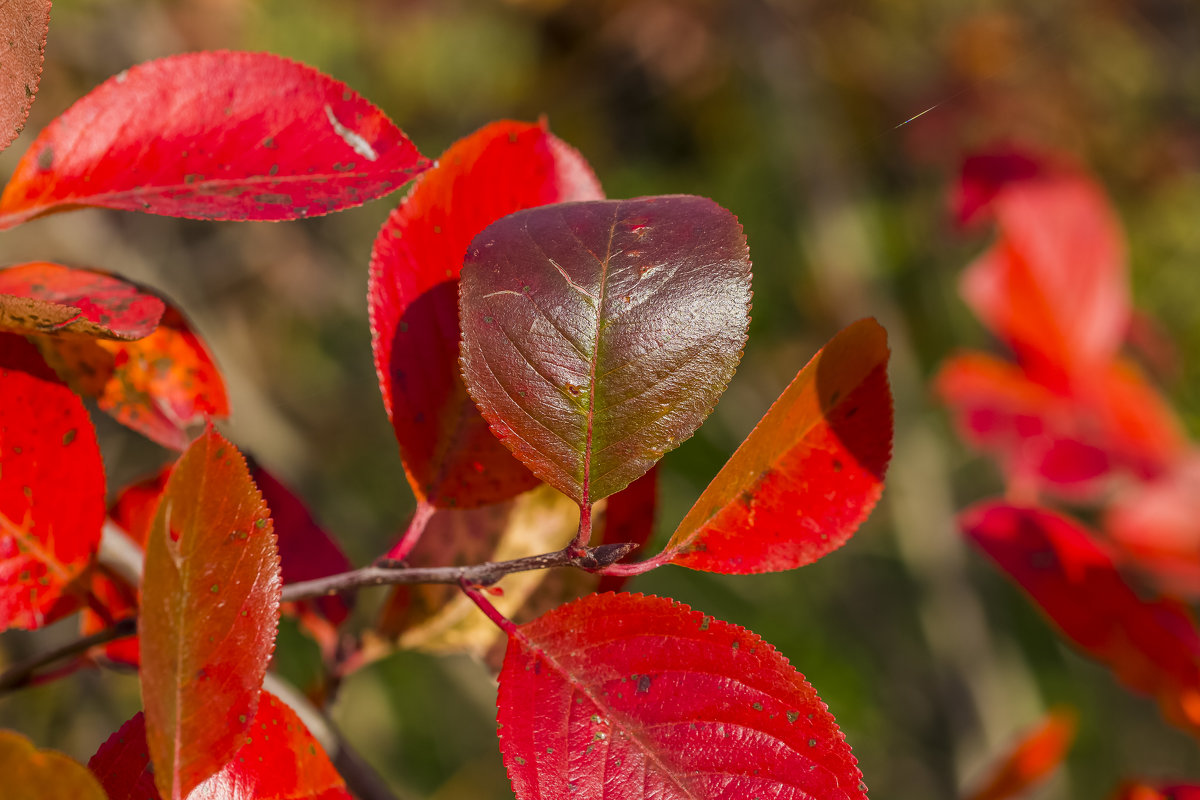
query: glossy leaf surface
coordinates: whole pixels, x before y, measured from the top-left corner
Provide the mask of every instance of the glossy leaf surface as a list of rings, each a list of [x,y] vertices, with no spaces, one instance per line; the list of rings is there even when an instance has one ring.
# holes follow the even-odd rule
[[[602,190],[583,158],[542,126],[498,121],[455,143],[417,183],[379,232],[372,253],[369,294],[373,349],[384,402],[398,439],[409,480],[418,497],[440,507],[471,507],[505,500],[533,487],[538,480],[493,436],[464,387],[458,363],[459,343],[458,279],[469,243],[490,223],[512,212],[549,203],[603,198]]]
[[[621,490],[694,432],[713,407],[735,369],[746,337],[750,295],[750,266],[745,238],[736,217],[709,199],[683,195],[556,205],[519,212],[494,223],[472,242],[462,274],[460,317],[463,326],[462,365],[467,387],[497,436],[539,477],[583,506]]]
[[[676,530],[660,559],[693,569],[738,574],[785,570],[809,564],[845,543],[880,498],[893,436],[892,404],[886,371],[889,354],[885,331],[872,319],[856,322],[833,338],[800,372],[702,494]]]
[[[1111,557],[1098,546],[1085,528],[1068,518],[1043,509],[985,503],[967,510],[960,518],[961,529],[1013,580],[1018,583],[1067,638],[1089,655],[1107,665],[1128,688],[1155,697],[1168,720],[1195,735],[1200,735],[1200,718],[1194,698],[1200,697],[1200,632],[1188,607],[1168,597],[1143,602],[1117,571]]]
[[[13,731],[0,730],[0,775],[3,781],[2,788],[5,800],[110,800],[95,777],[82,765],[60,752],[38,749],[25,737]]]
[[[257,706],[266,665],[273,648],[278,619],[281,584],[278,556],[268,509],[251,480],[243,458],[230,443],[210,429],[189,448],[171,473],[147,543],[139,634],[142,647],[141,679],[148,740],[158,788],[164,797],[180,799],[223,766],[239,747]]]
[[[51,0],[7,0],[0,4],[0,31],[4,31],[4,38],[0,42],[0,150],[5,149],[23,128],[40,82],[51,7]]]
[[[343,84],[300,64],[266,53],[200,52],[167,57],[130,68],[94,89],[51,123],[24,154],[0,200],[0,229],[41,215],[83,206],[97,206],[200,219],[235,220],[281,220],[312,216],[352,207],[395,190],[429,165],[403,133],[378,109]]]
[[[207,800],[349,800],[344,783],[321,746],[291,709],[270,693],[264,692],[257,712],[245,737],[247,741],[221,770],[198,787],[192,797]],[[111,800],[155,800],[159,798],[147,752],[144,718],[139,712],[104,743],[90,761],[89,766],[103,784]]]
[[[501,676],[498,697],[501,751],[519,800],[590,797],[674,800],[709,798],[866,798],[857,764],[835,721],[812,687],[774,648],[747,630],[715,619],[669,599],[625,594],[588,595],[513,631]]]
[[[43,352],[59,373],[82,395],[95,397],[100,408],[128,427],[169,448],[183,450],[191,440],[188,428],[210,419],[228,417],[229,405],[222,376],[205,344],[176,309],[168,307],[158,328],[148,336],[131,342],[117,342],[76,337],[48,339],[41,342]]]
[[[18,335],[0,333],[0,494],[0,631],[11,627],[35,629],[76,608],[83,587],[78,585],[98,548],[104,516],[105,478],[95,433],[83,403],[52,372],[32,345]]]
[[[1026,733],[996,762],[978,788],[966,795],[966,800],[1008,800],[1025,794],[1048,777],[1063,761],[1074,740],[1077,724],[1077,716],[1071,709],[1059,708],[1051,711],[1041,723]]]
[[[50,262],[33,262],[0,270],[0,329],[27,334],[51,333],[88,335],[96,337],[129,340],[141,338],[153,333],[166,307],[162,300],[141,287],[100,271],[72,268]]]

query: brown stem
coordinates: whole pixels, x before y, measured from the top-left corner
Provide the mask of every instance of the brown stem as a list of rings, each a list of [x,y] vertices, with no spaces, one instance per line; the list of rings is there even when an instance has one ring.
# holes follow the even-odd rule
[[[425,583],[460,584],[464,582],[477,586],[488,586],[510,573],[566,566],[573,566],[590,571],[597,571],[619,560],[638,546],[632,542],[585,548],[581,554],[572,554],[569,547],[560,551],[499,562],[488,562],[472,566],[458,567],[413,568],[390,562],[382,562],[355,570],[318,579],[290,584],[283,588],[282,601],[289,602],[335,594],[368,586]]]
[[[39,670],[58,661],[82,654],[93,647],[135,634],[137,629],[137,618],[127,618],[118,622],[113,626],[86,637],[75,640],[12,667],[0,675],[0,695],[7,693],[30,684],[35,678]]]
[[[566,549],[576,556],[583,555],[592,537],[592,504],[583,502],[580,506],[580,514],[579,525],[576,537]]]

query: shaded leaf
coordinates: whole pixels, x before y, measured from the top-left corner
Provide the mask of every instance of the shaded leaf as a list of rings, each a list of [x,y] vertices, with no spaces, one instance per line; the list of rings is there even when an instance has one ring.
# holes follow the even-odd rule
[[[468,245],[488,224],[514,211],[555,202],[603,198],[602,191],[583,157],[541,126],[506,121],[493,123],[453,145],[415,184],[407,197],[389,217],[375,241],[371,262],[369,296],[373,349],[384,402],[399,441],[407,475],[418,498],[442,507],[471,507],[507,499],[533,487],[538,482],[491,433],[464,387],[458,364],[459,343],[458,280]]]
[[[1194,698],[1200,697],[1200,632],[1188,607],[1168,597],[1143,602],[1117,571],[1111,557],[1098,546],[1085,528],[1068,518],[1043,509],[984,502],[965,511],[960,518],[961,529],[1013,580],[1017,582],[1068,639],[1084,652],[1108,666],[1126,687],[1155,697],[1168,720],[1194,735],[1200,735],[1200,718]]]
[[[1077,715],[1073,710],[1065,708],[1053,709],[1034,729],[1025,733],[991,768],[979,787],[966,795],[966,800],[1006,800],[1025,794],[1044,780],[1062,763],[1074,739],[1077,726]]]
[[[266,53],[198,52],[167,57],[130,68],[91,91],[50,124],[24,154],[0,200],[0,229],[46,214],[89,205],[200,219],[237,220],[282,220],[318,215],[356,206],[397,189],[429,165],[412,144],[381,111],[342,84],[306,66]]]
[[[210,800],[238,800],[245,798],[264,800],[349,800],[344,783],[321,746],[291,709],[270,693],[263,692],[262,699],[247,736],[248,741],[221,770],[198,787],[195,795]],[[89,768],[97,775],[109,794],[109,800],[159,800],[147,752],[144,719],[139,712],[104,743],[89,762]]]
[[[151,334],[159,323],[165,308],[163,300],[137,285],[101,271],[72,268],[50,262],[33,262],[0,270],[0,329],[29,334],[51,333],[82,334],[95,337],[128,340],[137,339]]]
[[[1104,366],[1115,356],[1128,329],[1131,314],[1124,239],[1121,228],[1102,190],[1087,178],[1066,175],[1053,180],[1023,181],[1008,186],[992,201],[1000,239],[965,271],[960,284],[963,297],[983,323],[1000,339],[1012,346],[1023,366],[1049,385],[1067,385],[1072,378],[1086,378],[1091,370]]]
[[[406,561],[412,566],[462,566],[529,556],[559,550],[571,540],[578,527],[578,507],[566,497],[544,485],[505,503],[466,510],[439,509],[429,520],[424,534]],[[482,659],[502,635],[497,627],[477,613],[473,604],[455,585],[396,585],[385,607],[379,627],[380,633],[398,638],[399,646],[437,653],[466,652]],[[547,569],[508,574],[498,583],[504,594],[492,600],[505,615],[516,615],[548,577]]]
[[[7,148],[23,128],[40,82],[51,7],[51,0],[8,0],[0,4],[0,30],[6,33],[0,44],[0,150]]]
[[[210,419],[228,417],[229,405],[222,376],[207,348],[180,312],[168,306],[158,328],[148,336],[131,342],[117,342],[76,337],[57,337],[39,342],[44,355],[78,393],[96,398],[99,407],[123,424],[165,447],[182,450],[192,441],[187,428]]]
[[[258,464],[251,464],[251,475],[271,513],[278,544],[281,574],[284,584],[316,579],[351,570],[353,566],[338,543],[319,525],[303,502],[282,483]],[[296,611],[304,619],[315,612],[335,626],[342,624],[349,616],[353,596],[334,595],[296,603]]]
[[[955,414],[957,427],[964,440],[998,458],[1012,487],[1048,489],[1066,497],[1088,497],[1104,487],[1102,481],[1116,470],[1126,470],[1145,479],[1160,473],[1182,453],[1185,442],[1179,422],[1160,395],[1131,366],[1120,360],[1097,368],[1086,385],[1070,389],[1055,389],[1032,380],[1022,368],[981,353],[966,353],[947,360],[934,380],[935,390]]]
[[[1009,146],[1003,146],[992,150],[968,155],[964,160],[959,179],[952,192],[951,205],[957,224],[969,225],[990,217],[991,203],[1005,188],[1017,183],[1047,177],[1063,171],[1052,164],[1048,156]]]
[[[25,737],[13,731],[0,730],[0,773],[3,777],[3,791],[5,800],[109,800],[99,783],[85,767],[64,754],[51,750],[39,750]]]
[[[105,477],[94,430],[82,402],[51,371],[33,346],[17,335],[0,333],[0,494],[0,630],[12,627],[36,629],[75,609],[81,600],[85,572],[98,548],[104,516]]]
[[[179,800],[223,766],[240,746],[255,709],[277,629],[281,585],[278,557],[269,513],[237,449],[211,429],[188,449],[170,475],[147,545],[139,634],[142,645],[141,679],[148,740],[157,785],[163,796]]]
[[[694,432],[713,407],[736,367],[746,336],[750,295],[750,264],[744,235],[736,218],[709,199],[682,195],[565,204],[517,212],[492,224],[472,242],[461,277],[462,369],[468,389],[497,436],[538,476],[583,506],[621,490]]]
[[[174,465],[169,465],[156,474],[126,487],[119,492],[116,501],[109,510],[109,518],[121,528],[135,544],[144,549],[157,509],[159,501]],[[111,623],[135,615],[139,606],[139,589],[118,576],[102,568],[95,571],[92,577],[91,588],[94,604],[104,609],[108,616],[107,621],[90,607],[83,610],[80,619],[80,631],[85,636],[108,628]],[[105,644],[90,651],[113,662],[135,667],[141,662],[137,635],[132,635]]]
[[[601,544],[614,544],[632,542],[642,546],[649,541],[654,531],[658,500],[658,479],[659,465],[657,464],[646,473],[619,492],[610,496],[599,520],[602,533]],[[627,581],[629,576],[604,574],[595,588],[598,592],[618,591]],[[588,574],[576,571],[581,575]]]
[[[813,689],[781,654],[754,634],[668,599],[626,594],[591,595],[512,630],[500,682],[498,701],[501,751],[515,792],[520,800],[585,797],[670,798],[865,798],[866,794],[856,762],[835,721]]]
[[[893,435],[892,405],[886,370],[889,354],[885,331],[872,319],[859,321],[838,334],[802,369],[698,499],[655,562],[730,574],[757,573],[795,568],[813,562],[846,542],[881,496]]]
[[[1124,784],[1112,800],[1200,800],[1200,785],[1194,784],[1181,784],[1156,786],[1138,783],[1138,784]]]

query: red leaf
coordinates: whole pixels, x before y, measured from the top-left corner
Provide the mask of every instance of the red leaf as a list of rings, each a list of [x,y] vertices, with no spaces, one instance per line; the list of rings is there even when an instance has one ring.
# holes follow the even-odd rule
[[[259,465],[253,465],[250,474],[271,512],[277,538],[282,579],[285,584],[320,578],[352,569],[352,565],[342,549],[316,521],[302,501],[283,484]],[[297,603],[297,610],[303,617],[315,612],[337,627],[348,617],[352,601],[347,597],[335,595]]]
[[[1112,560],[1094,541],[1086,530],[1070,519],[1042,509],[985,503],[965,511],[959,520],[963,531],[1005,572],[1022,587],[1071,642],[1113,670],[1119,680],[1133,690],[1155,696],[1169,721],[1196,735],[1200,735],[1200,633],[1188,608],[1170,598],[1142,601],[1118,573]]]
[[[6,33],[0,53],[0,150],[5,149],[23,128],[38,88],[42,71],[44,49],[46,44],[51,5],[50,0],[8,0],[0,5],[0,30]]]
[[[601,544],[614,544],[632,542],[644,546],[653,534],[658,500],[658,481],[659,465],[655,464],[648,472],[621,491],[608,498],[603,518]],[[608,574],[602,576],[595,591],[602,592],[617,591],[627,582],[628,576]]]
[[[1007,800],[1026,793],[1049,776],[1064,759],[1074,739],[1077,725],[1077,716],[1073,710],[1061,708],[1052,710],[1040,724],[1023,735],[990,769],[988,775],[978,788],[966,796],[967,800]]]
[[[245,744],[221,770],[201,785],[193,796],[213,800],[244,798],[259,800],[351,800],[343,781],[321,746],[291,709],[271,694],[264,692]],[[147,752],[143,715],[139,712],[105,742],[88,764],[104,786],[111,800],[157,800],[160,796],[154,783]]]
[[[83,97],[43,131],[21,160],[0,201],[0,229],[46,214],[89,205],[200,219],[237,220],[283,220],[318,215],[358,205],[395,190],[429,165],[403,133],[377,108],[339,82],[303,65],[266,53],[198,52],[163,58],[126,70]]]
[[[187,429],[208,419],[228,417],[229,405],[221,374],[203,342],[176,309],[168,306],[158,328],[148,336],[133,342],[118,342],[75,337],[46,339],[40,343],[48,359],[78,393],[96,397],[99,407],[127,426],[166,447],[182,451],[191,440]]]
[[[115,503],[109,510],[109,517],[128,534],[131,540],[144,549],[161,497],[173,465],[165,468],[155,475],[126,487],[119,494]],[[110,620],[116,621],[136,615],[139,603],[139,590],[123,579],[104,570],[98,570],[92,577],[91,590],[95,603],[106,611]],[[139,646],[136,634],[107,643],[93,651],[114,662],[136,667],[140,662]],[[80,630],[84,636],[109,628],[109,623],[91,608],[84,608],[80,620]]]
[[[1109,505],[1105,515],[1103,529],[1124,556],[1130,558],[1138,567],[1151,573],[1162,590],[1200,598],[1200,453],[1192,453],[1155,481],[1132,484],[1119,493]]]
[[[48,368],[33,346],[15,334],[0,334],[0,497],[0,628],[38,628],[77,608],[81,588],[80,582],[98,547],[104,515],[104,472],[94,430],[82,402]]]
[[[857,764],[834,719],[810,685],[773,647],[745,629],[714,619],[669,599],[624,594],[588,595],[512,631],[498,691],[500,745],[513,787],[519,800],[584,797],[680,799],[721,798],[866,798]]]
[[[460,298],[463,375],[469,391],[496,434],[536,475],[583,506],[621,490],[694,432],[711,410],[737,366],[749,321],[750,269],[746,241],[736,217],[707,198],[681,195],[561,204],[518,212],[492,224],[472,242],[463,271]]]
[[[857,322],[834,337],[799,373],[702,494],[680,524],[663,553],[652,561],[729,574],[743,574],[791,569],[810,563],[844,544],[869,513],[881,495],[893,437],[892,405],[886,370],[889,353],[884,329],[871,319]]]
[[[165,797],[181,800],[197,785],[217,771],[238,750],[255,709],[276,632],[281,584],[278,558],[269,514],[238,450],[211,429],[188,449],[171,473],[147,545],[139,635],[142,645],[142,691],[150,749],[157,787]]]
[[[970,155],[964,161],[959,181],[954,188],[951,203],[956,221],[961,225],[971,224],[979,220],[995,198],[1006,188],[1016,183],[1038,179],[1060,171],[1052,166],[1046,156],[1007,146],[990,151]]]
[[[967,269],[962,278],[962,295],[980,319],[994,334],[1014,348],[1023,366],[1040,374],[1042,382],[1055,385],[1105,365],[1116,355],[1128,328],[1131,315],[1123,234],[1102,190],[1085,177],[1063,176],[1053,180],[1019,182],[1005,188],[993,201],[1000,237],[996,244]]]
[[[4,797],[8,800],[109,800],[93,775],[82,765],[65,755],[56,751],[36,749],[28,739],[14,731],[0,730],[0,773],[3,777]]]
[[[1131,366],[1119,361],[1100,366],[1085,384],[1074,389],[1053,389],[1031,380],[1023,369],[981,353],[967,353],[947,360],[935,380],[935,391],[954,412],[961,437],[999,459],[1012,488],[1046,488],[1067,497],[1082,498],[1095,493],[1113,470],[1127,470],[1144,479],[1158,473],[1177,458],[1185,445],[1180,425],[1164,401]]]
[[[101,271],[71,268],[48,262],[33,262],[0,270],[0,329],[29,334],[46,333],[75,333],[104,338],[132,340],[152,334],[165,309],[163,301],[135,284]]]
[[[1200,785],[1193,784],[1185,785],[1175,785],[1153,786],[1145,784],[1125,784],[1112,800],[1200,800]]]
[[[399,441],[409,481],[419,499],[441,506],[470,507],[502,501],[533,487],[538,481],[491,433],[463,385],[459,365],[458,277],[470,241],[490,223],[514,211],[554,202],[603,198],[602,191],[583,158],[542,126],[498,121],[454,144],[416,184],[379,233],[372,252],[369,295],[373,349],[384,402]]]

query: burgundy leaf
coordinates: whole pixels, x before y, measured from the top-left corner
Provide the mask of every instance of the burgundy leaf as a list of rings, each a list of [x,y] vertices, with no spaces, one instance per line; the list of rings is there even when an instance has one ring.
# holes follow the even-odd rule
[[[458,279],[469,242],[490,223],[514,211],[555,202],[603,198],[600,187],[581,155],[539,125],[497,121],[453,145],[417,183],[379,232],[372,254],[369,295],[373,347],[384,403],[399,441],[407,475],[417,498],[441,507],[471,507],[505,500],[535,486],[538,480],[493,436],[464,387],[458,364],[459,340]]]
[[[80,334],[103,338],[133,340],[152,334],[159,322],[166,307],[161,299],[135,284],[101,271],[72,268],[48,262],[33,262],[0,270],[0,329],[29,334],[51,333]]]
[[[41,76],[51,7],[51,0],[6,0],[0,3],[0,31],[5,32],[0,42],[0,150],[7,148],[23,128],[37,91]]]
[[[628,800],[688,800],[768,797],[789,800],[866,798],[860,770],[835,721],[814,690],[780,653],[754,634],[668,599],[626,594],[590,595],[511,631],[498,696],[500,746],[518,800],[551,800],[588,797]]]
[[[519,212],[492,224],[472,242],[463,271],[460,305],[463,374],[469,390],[494,432],[536,475],[584,506],[622,489],[691,435],[712,409],[736,367],[746,335],[750,295],[750,267],[745,239],[736,217],[709,199],[679,195],[612,201],[567,203]]]
[[[0,229],[46,214],[89,205],[200,219],[233,220],[283,220],[319,215],[358,205],[391,192],[428,167],[428,162],[385,114],[342,84],[308,67],[269,53],[199,52],[168,57],[130,68],[96,88],[50,124],[25,153],[0,200]]]
[[[16,334],[0,333],[0,488],[0,630],[11,628],[36,629],[77,608],[86,586],[80,585],[99,545],[104,514],[105,477],[95,433],[83,403],[52,372],[32,345]]]

